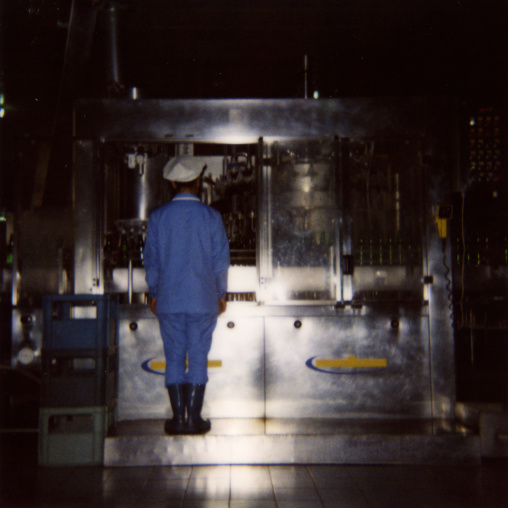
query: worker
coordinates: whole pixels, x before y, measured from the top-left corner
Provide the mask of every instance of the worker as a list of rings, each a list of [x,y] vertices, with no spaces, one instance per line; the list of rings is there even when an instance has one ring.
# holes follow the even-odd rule
[[[199,200],[202,173],[206,167],[195,157],[181,156],[169,160],[164,169],[164,174],[176,192],[175,197],[168,203],[155,210],[150,217],[145,245],[144,258],[146,277],[151,299],[151,309],[158,319],[166,358],[165,381],[174,418],[165,421],[165,432],[170,435],[181,434],[203,434],[210,430],[211,422],[200,417],[207,380],[207,360],[218,315],[226,310],[227,275],[230,262],[228,238],[219,212]]]

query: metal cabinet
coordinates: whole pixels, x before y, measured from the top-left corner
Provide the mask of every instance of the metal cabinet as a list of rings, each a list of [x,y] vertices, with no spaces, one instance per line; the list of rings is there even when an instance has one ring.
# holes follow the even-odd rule
[[[426,418],[432,415],[428,322],[427,317],[418,315],[393,318],[388,314],[379,313],[366,316],[332,317],[270,317],[266,319],[266,410],[268,418],[336,418],[401,417]]]

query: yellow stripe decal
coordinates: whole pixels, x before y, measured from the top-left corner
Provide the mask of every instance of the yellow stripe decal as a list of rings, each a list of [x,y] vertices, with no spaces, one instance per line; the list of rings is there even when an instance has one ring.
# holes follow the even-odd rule
[[[315,366],[319,368],[331,368],[335,367],[344,368],[359,368],[366,367],[373,368],[371,367],[382,368],[387,367],[387,359],[383,358],[375,359],[376,358],[363,359],[359,359],[354,356],[350,356],[345,359],[317,359],[315,362]]]
[[[150,368],[155,371],[164,371],[166,366],[166,362],[163,360],[154,360],[150,362]],[[220,360],[209,360],[207,363],[208,367],[213,368],[218,368],[222,367],[222,361]]]
[[[151,369],[157,371],[161,371],[165,370],[166,362],[164,361],[152,360],[149,365]]]

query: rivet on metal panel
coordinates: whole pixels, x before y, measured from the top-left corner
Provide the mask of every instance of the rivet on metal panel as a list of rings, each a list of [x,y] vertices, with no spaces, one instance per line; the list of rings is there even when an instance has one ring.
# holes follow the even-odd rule
[[[294,327],[298,329],[302,327],[302,322],[299,320],[298,320],[294,322]]]
[[[391,328],[396,329],[398,329],[400,327],[400,323],[398,319],[397,318],[393,318],[390,323]]]
[[[235,327],[235,323],[231,321],[227,323],[227,327],[231,329]]]
[[[129,325],[130,330],[132,331],[136,331],[138,328],[138,324],[135,322],[131,322]]]
[[[22,315],[20,319],[21,323],[25,325],[30,324],[32,323],[33,319],[31,315]]]

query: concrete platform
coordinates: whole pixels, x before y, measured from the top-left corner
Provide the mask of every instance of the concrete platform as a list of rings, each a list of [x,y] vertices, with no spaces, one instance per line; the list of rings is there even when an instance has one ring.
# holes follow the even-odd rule
[[[141,420],[120,422],[115,436],[106,437],[104,452],[104,466],[209,465],[220,465],[321,464],[414,464],[479,463],[481,459],[481,444],[479,435],[453,423],[440,421],[377,420],[373,421],[317,419],[280,420],[246,419],[214,419],[212,423],[212,430],[204,436],[165,436],[164,431],[164,420]]]

